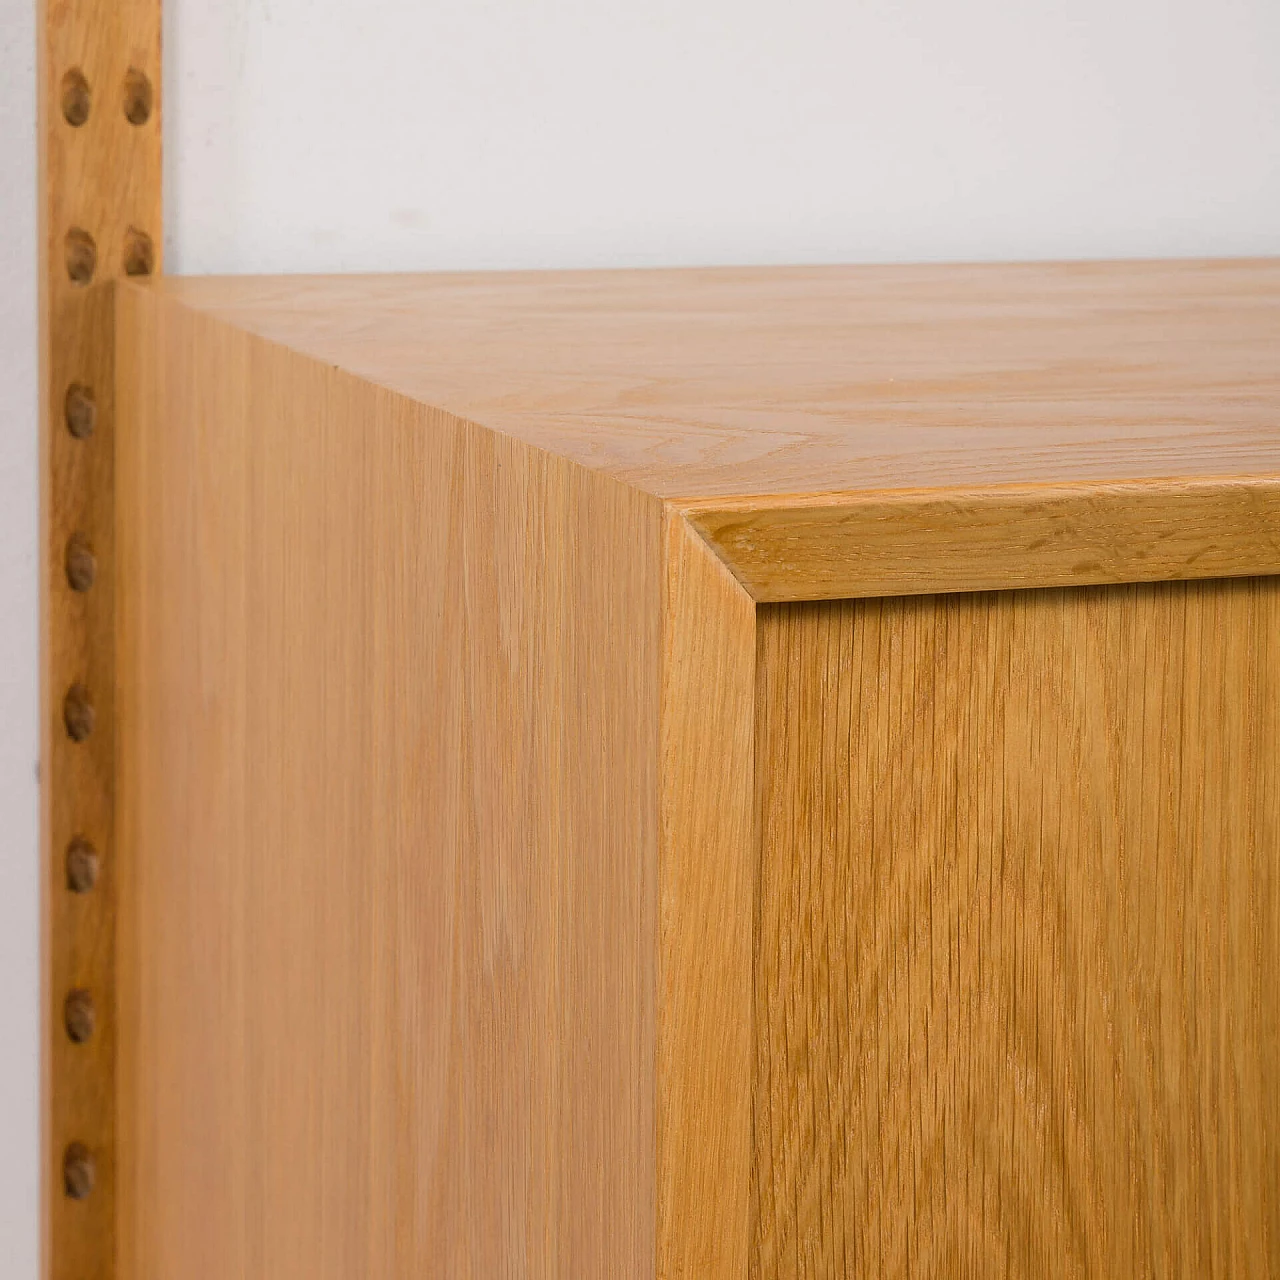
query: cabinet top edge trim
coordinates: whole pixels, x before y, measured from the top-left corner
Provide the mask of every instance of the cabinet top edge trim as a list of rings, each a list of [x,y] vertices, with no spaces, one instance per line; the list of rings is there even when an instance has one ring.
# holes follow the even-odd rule
[[[679,504],[680,511],[758,602],[771,602],[1131,583],[1280,574],[1280,475],[1186,479],[809,494]]]

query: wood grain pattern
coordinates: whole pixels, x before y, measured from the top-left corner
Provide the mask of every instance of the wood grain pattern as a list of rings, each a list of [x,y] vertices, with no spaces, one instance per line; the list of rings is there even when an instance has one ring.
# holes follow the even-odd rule
[[[976,487],[767,500],[727,507],[716,500],[684,508],[684,514],[723,558],[756,601],[769,602],[866,597],[1211,578],[1280,573],[1280,479],[1149,481],[1100,484]]]
[[[41,698],[42,1020],[42,1274],[55,1280],[115,1275],[115,1109],[114,920],[116,893],[114,810],[114,414],[111,281],[125,271],[128,248],[151,240],[150,269],[157,269],[161,237],[160,0],[41,0],[39,19],[40,252]],[[75,894],[68,887],[67,854],[77,840],[93,844],[100,870],[94,887]],[[83,1199],[71,1199],[64,1191],[64,1156],[77,1143],[92,1162],[92,1185]],[[74,991],[82,1009],[92,1002],[93,1031],[76,1043],[68,1034],[63,1004]],[[145,78],[151,95],[145,119],[126,117],[126,75]],[[78,741],[69,737],[64,699],[73,687],[85,691],[75,715],[77,733],[92,729]],[[74,586],[67,568],[73,538],[77,556]],[[68,412],[70,388],[84,388]],[[87,396],[96,410],[90,423]]]
[[[666,1280],[744,1280],[749,1255],[752,1064],[752,920],[756,867],[753,787],[755,666],[755,605],[684,519],[673,515],[666,523],[662,740],[662,841],[660,883],[657,1092],[657,1185],[658,1276]]]
[[[1268,581],[772,607],[753,598],[1272,572],[1280,567],[1280,262],[157,282],[118,290],[120,553],[118,641],[120,1264],[126,1275],[720,1277],[943,1274],[1264,1274],[1277,1268],[1277,1015],[1264,981],[1280,959],[1275,770],[1280,743],[1277,587]]]
[[[166,281],[166,297],[463,418],[601,472],[669,501],[695,523],[754,596],[764,601],[1269,573],[1280,568],[1280,261],[804,268]]]
[[[758,618],[757,776],[762,857],[756,983],[755,1274],[763,1277],[998,1276],[1265,1277],[1280,1271],[1280,805],[1280,579],[763,607]]]
[[[126,1035],[123,1263],[130,1277],[449,1277],[653,1276],[655,1269],[655,1019],[663,511],[654,499],[136,290],[121,290],[122,442],[121,826],[132,853],[122,899],[121,1018]]]
[[[168,295],[277,342],[675,501],[1009,484],[1280,475],[1280,260],[759,268],[362,277],[168,280]]]

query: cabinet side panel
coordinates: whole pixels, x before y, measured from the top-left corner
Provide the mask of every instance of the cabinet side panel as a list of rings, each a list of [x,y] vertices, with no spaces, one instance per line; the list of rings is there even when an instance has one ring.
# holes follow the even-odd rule
[[[130,501],[122,514],[122,826],[130,848],[122,961],[129,1274],[139,1277],[474,1277],[653,1276],[654,1264],[653,963],[657,881],[661,514],[657,502],[135,290],[121,306],[128,385],[121,467]]]
[[[762,607],[758,621],[757,788],[762,858],[756,976],[755,1274],[765,1277],[1011,1275],[1259,1277],[1280,1273],[1280,737],[1280,579]]]
[[[658,1274],[665,1280],[745,1280],[749,1254],[752,1034],[752,931],[757,857],[753,820],[755,603],[682,517],[673,514],[667,526],[662,717],[662,844],[660,889],[658,1059]]]

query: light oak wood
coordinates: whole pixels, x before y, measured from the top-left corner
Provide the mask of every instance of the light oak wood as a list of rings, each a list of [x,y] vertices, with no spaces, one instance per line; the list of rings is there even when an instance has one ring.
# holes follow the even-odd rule
[[[41,1271],[52,1280],[114,1275],[116,1192],[114,946],[117,881],[114,821],[114,449],[115,423],[111,281],[127,270],[157,269],[161,242],[160,101],[160,0],[116,0],[108,6],[88,0],[42,0],[39,10],[40,291],[41,681],[42,1082]],[[74,1200],[64,1190],[68,1182],[85,1196]]]
[[[121,822],[130,858],[120,975],[126,1126],[123,1272],[140,1280],[188,1277],[652,1276],[655,1272],[654,1005],[663,582],[661,505],[625,486],[134,290],[121,296],[121,362],[130,369],[121,458]]]
[[[693,519],[756,599],[775,600],[1280,572],[1280,261],[793,268],[165,281],[167,298],[669,500]]]
[[[1158,480],[1062,485],[971,487],[749,501],[729,508],[715,500],[683,507],[684,514],[722,557],[757,601],[769,602],[1010,589],[1026,586],[1077,586],[1128,582],[1182,580],[1280,573],[1280,479],[1237,480]]]
[[[767,607],[758,616],[757,785],[761,856],[756,974],[755,1275],[769,1277],[1000,1275],[1266,1277],[1280,1270],[1280,786],[1280,579]]]
[[[725,1280],[791,1275],[1266,1274],[1280,1236],[1273,1071],[1280,1015],[1263,977],[1280,961],[1275,770],[1280,728],[1276,585],[1277,553],[1280,267],[1271,262],[159,282],[119,289],[120,1267],[129,1276],[622,1276]],[[835,594],[895,598],[785,608],[756,602]],[[958,597],[942,591],[1031,584],[1074,590]],[[1085,588],[1079,583],[1198,578],[1204,586]]]
[[[1210,261],[803,267],[167,280],[167,295],[233,324],[672,499],[1143,479],[1278,474],[1277,409],[1280,382],[1280,259]]]
[[[667,523],[662,738],[662,819],[658,1009],[658,1276],[694,1280],[727,1280],[744,1276],[749,1255],[753,992],[751,920],[755,890],[754,790],[755,605],[694,531],[676,514]]]

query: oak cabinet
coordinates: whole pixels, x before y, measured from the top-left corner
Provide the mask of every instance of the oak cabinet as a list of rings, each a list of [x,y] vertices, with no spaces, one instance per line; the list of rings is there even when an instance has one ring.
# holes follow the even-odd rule
[[[443,1277],[1267,1276],[1280,1273],[1280,288],[1280,263],[1230,262],[160,281],[117,289],[117,1199],[122,1276]]]

